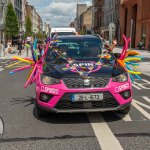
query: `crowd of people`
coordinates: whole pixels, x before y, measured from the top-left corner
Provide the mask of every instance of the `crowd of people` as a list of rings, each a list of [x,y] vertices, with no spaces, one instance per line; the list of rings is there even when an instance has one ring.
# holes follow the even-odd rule
[[[27,36],[27,38],[23,40],[20,36],[17,40],[17,43],[16,41],[14,45],[12,41],[14,40],[7,40],[6,44],[5,46],[6,50],[5,54],[9,54],[18,53],[18,55],[21,55],[22,54],[22,50],[27,48],[25,48],[26,46],[24,45],[28,44],[29,45],[34,42],[34,40],[37,39],[37,48],[40,55],[42,54],[42,50],[44,49],[44,46],[47,42],[47,38],[46,40],[44,39],[36,38],[34,39],[32,36]],[[4,47],[2,40],[0,44],[0,49],[3,49],[3,45]]]

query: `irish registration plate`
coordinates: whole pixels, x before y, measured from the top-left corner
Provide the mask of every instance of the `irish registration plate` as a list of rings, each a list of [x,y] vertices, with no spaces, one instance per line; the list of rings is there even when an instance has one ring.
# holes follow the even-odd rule
[[[72,102],[87,101],[103,101],[103,93],[87,93],[83,94],[72,94],[71,98],[72,100]]]

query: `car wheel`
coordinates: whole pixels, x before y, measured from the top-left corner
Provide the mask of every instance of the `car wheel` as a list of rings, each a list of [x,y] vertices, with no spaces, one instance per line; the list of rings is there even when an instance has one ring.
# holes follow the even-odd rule
[[[117,111],[117,113],[124,115],[128,114],[130,110],[131,106],[130,105],[125,108]]]
[[[43,109],[39,108],[37,104],[35,105],[37,117],[43,117],[48,115],[48,112],[44,111]]]

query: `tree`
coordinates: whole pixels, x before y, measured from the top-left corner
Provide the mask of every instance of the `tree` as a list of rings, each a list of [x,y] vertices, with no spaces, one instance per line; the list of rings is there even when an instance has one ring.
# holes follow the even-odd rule
[[[26,17],[25,21],[26,35],[29,36],[27,35],[32,35],[33,31],[32,33],[32,22],[30,17]]]
[[[41,32],[38,32],[36,35],[37,38],[40,39],[44,39],[46,37],[45,33]]]
[[[14,36],[18,35],[19,31],[19,25],[17,16],[15,10],[14,11],[12,3],[10,3],[7,5],[7,9],[6,14],[4,27],[5,33],[7,38],[9,39],[13,38],[11,37]]]

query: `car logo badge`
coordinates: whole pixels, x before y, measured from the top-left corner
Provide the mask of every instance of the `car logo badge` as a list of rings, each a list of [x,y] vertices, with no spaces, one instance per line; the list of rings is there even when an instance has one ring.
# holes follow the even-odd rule
[[[90,80],[88,79],[84,79],[84,84],[85,86],[89,86],[90,84]]]

